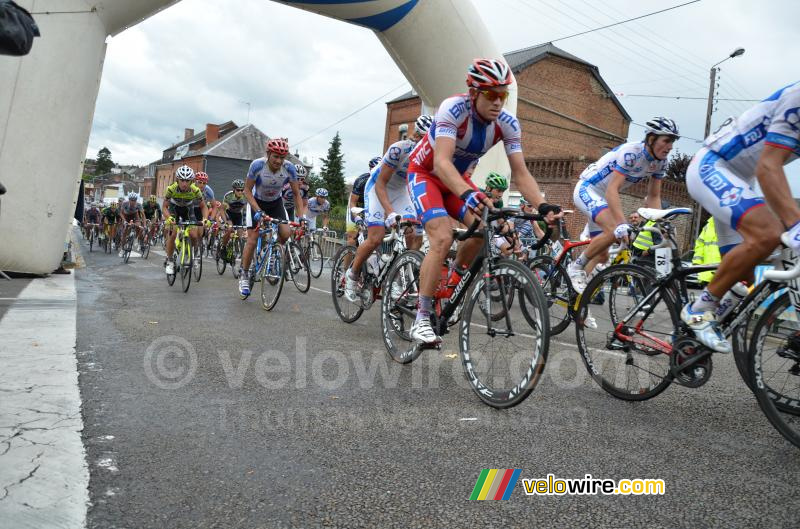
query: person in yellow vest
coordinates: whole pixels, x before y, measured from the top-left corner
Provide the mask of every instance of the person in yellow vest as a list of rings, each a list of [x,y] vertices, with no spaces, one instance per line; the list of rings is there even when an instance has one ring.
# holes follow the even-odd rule
[[[632,244],[633,249],[633,253],[637,263],[653,267],[655,266],[655,259],[651,248],[655,245],[660,244],[662,240],[661,236],[650,231],[641,231]],[[648,221],[642,224],[640,220],[637,224],[644,228],[655,226],[655,221]]]
[[[721,259],[713,217],[711,216],[701,232],[699,237],[696,242],[693,254],[692,264],[697,265],[703,265],[716,264],[720,263]],[[707,271],[698,274],[698,281],[704,285],[709,283],[714,275],[714,271]]]

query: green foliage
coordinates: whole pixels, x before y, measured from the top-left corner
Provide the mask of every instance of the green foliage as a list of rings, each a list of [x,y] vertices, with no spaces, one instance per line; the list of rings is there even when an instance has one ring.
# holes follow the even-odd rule
[[[677,150],[672,155],[668,163],[666,174],[666,178],[674,181],[685,182],[686,172],[693,156],[684,154]]]
[[[326,158],[321,159],[322,165],[320,172],[320,176],[324,183],[324,187],[329,191],[329,198],[333,205],[347,204],[346,190],[344,176],[344,166],[343,155],[341,147],[341,139],[338,131],[331,141]]]
[[[115,165],[111,157],[111,151],[107,147],[103,147],[98,151],[96,168],[95,169],[95,176],[103,175],[110,172]]]

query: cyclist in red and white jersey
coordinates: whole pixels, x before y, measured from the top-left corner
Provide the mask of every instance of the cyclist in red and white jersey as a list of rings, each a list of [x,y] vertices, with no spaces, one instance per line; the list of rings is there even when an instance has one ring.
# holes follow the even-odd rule
[[[526,167],[522,146],[522,130],[519,122],[515,116],[503,108],[513,81],[511,70],[504,61],[493,59],[475,59],[468,69],[466,81],[470,91],[445,99],[436,113],[433,125],[411,154],[411,161],[408,170],[409,192],[429,239],[429,250],[423,261],[420,273],[420,294],[416,321],[411,329],[411,337],[419,343],[437,343],[442,340],[434,333],[430,323],[433,297],[440,277],[440,270],[452,242],[450,217],[469,225],[474,219],[473,211],[478,213],[484,206],[492,207],[492,201],[468,178],[479,158],[497,143],[503,142],[511,168],[512,178],[525,199],[537,206],[541,214],[548,215],[548,222],[555,222],[561,209],[545,203],[538,185]],[[475,257],[480,250],[481,240],[471,239],[460,244],[454,273],[458,275]],[[453,277],[456,283],[461,277]]]

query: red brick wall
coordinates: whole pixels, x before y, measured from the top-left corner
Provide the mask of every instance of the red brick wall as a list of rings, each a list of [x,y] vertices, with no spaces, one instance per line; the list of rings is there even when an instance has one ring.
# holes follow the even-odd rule
[[[155,193],[159,199],[163,198],[167,187],[174,182],[174,173],[177,168],[183,165],[187,165],[197,172],[203,170],[203,156],[196,156],[165,164],[159,165],[156,170],[156,186]]]
[[[408,100],[390,104],[387,104],[387,114],[383,152],[375,154],[376,156],[384,154],[390,145],[400,139],[399,125],[403,124],[407,125],[409,137],[413,133],[415,121],[420,114],[422,109],[421,100],[417,97]]]

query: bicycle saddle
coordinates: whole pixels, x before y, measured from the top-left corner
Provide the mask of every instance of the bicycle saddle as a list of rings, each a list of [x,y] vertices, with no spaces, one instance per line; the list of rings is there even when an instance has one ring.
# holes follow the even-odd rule
[[[640,216],[647,220],[653,220],[655,221],[665,219],[670,219],[683,214],[692,214],[692,208],[677,208],[665,209],[643,208],[639,208],[638,212]]]

